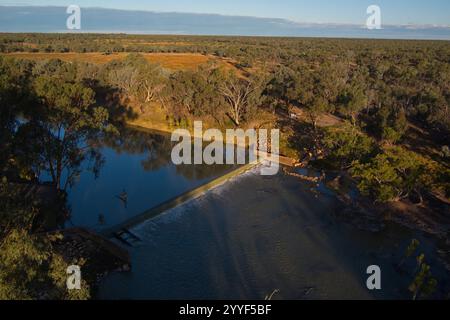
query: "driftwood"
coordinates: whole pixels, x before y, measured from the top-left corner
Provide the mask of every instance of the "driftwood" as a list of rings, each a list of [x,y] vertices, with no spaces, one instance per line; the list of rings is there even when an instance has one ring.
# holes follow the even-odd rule
[[[317,183],[321,182],[324,178],[323,174],[321,177],[312,177],[303,175],[293,172],[288,172],[286,169],[285,172],[288,175],[301,179],[301,180],[313,183]]]

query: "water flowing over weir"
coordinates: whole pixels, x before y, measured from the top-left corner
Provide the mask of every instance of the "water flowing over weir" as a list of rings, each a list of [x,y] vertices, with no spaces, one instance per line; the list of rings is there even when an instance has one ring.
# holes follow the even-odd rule
[[[263,177],[254,168],[197,198],[172,209],[131,229],[142,241],[129,249],[132,258],[133,270],[129,273],[114,273],[107,277],[100,287],[99,298],[113,299],[262,299],[276,288],[281,291],[276,298],[289,299],[339,299],[410,298],[407,288],[410,282],[408,275],[396,273],[395,266],[401,258],[405,248],[413,237],[420,239],[428,256],[433,259],[434,272],[442,276],[445,272],[433,257],[433,247],[430,241],[420,235],[394,225],[388,225],[384,231],[377,233],[362,231],[337,219],[339,208],[332,193],[316,195],[310,191],[311,185],[280,172],[277,176]],[[368,291],[366,284],[368,265],[379,264],[383,273],[383,291]]]
[[[277,298],[292,299],[411,298],[407,289],[411,281],[409,274],[400,274],[394,269],[412,238],[418,238],[422,244],[421,250],[426,254],[436,278],[448,280],[436,257],[435,249],[430,240],[421,235],[393,225],[378,233],[359,230],[341,220],[342,208],[334,193],[323,184],[318,185],[285,174],[283,169],[276,176],[261,176],[258,168],[229,166],[174,166],[170,159],[171,144],[168,136],[128,129],[119,138],[99,143],[105,162],[97,179],[90,173],[83,173],[79,181],[69,192],[69,203],[72,208],[72,217],[65,225],[91,228],[107,236],[122,232],[132,241],[131,246],[117,241],[131,256],[132,272],[110,274],[99,287],[99,298],[120,299],[262,299],[276,289],[280,290]],[[381,265],[383,276],[383,291],[369,292],[365,286],[367,266],[374,264]],[[305,176],[305,171],[293,170]]]
[[[206,192],[215,188],[225,183],[229,180],[246,172],[256,167],[261,168],[261,166],[256,160],[255,162],[243,165],[211,181],[192,190],[186,192],[155,207],[131,218],[113,227],[101,231],[102,234],[107,237],[117,237],[119,233],[126,233],[132,237],[137,238],[128,230],[131,228],[139,224],[156,217],[159,215],[167,213],[170,210],[185,203],[195,199],[201,196]],[[285,157],[281,157],[279,162],[286,165],[292,165],[293,161]],[[266,154],[262,157],[267,157]]]
[[[98,148],[104,159],[104,164],[101,168],[99,178],[87,171],[83,172],[79,181],[69,193],[69,199],[72,209],[72,216],[67,226],[79,226],[92,228],[109,237],[157,215],[192,198],[196,197],[232,177],[246,171],[254,166],[256,162],[250,163],[249,148],[232,145],[236,155],[243,151],[245,155],[245,164],[239,165],[229,164],[225,165],[219,164],[208,165],[204,164],[190,164],[176,165],[172,163],[171,154],[175,143],[171,141],[170,136],[152,131],[128,128],[122,130],[120,137],[114,137],[106,138],[98,143]],[[280,157],[280,162],[292,165],[292,160]],[[260,158],[271,158],[269,154],[263,153]],[[224,143],[224,152],[229,146]],[[226,151],[222,156],[226,158]]]
[[[109,229],[102,230],[102,234],[107,237],[117,236],[117,234],[122,231],[132,236],[134,235],[128,231],[129,229],[139,224],[163,214],[176,207],[199,197],[206,192],[226,182],[227,180],[239,175],[256,166],[256,163],[251,163],[238,168],[218,178],[190,191],[188,191],[183,194],[165,202],[132,218]]]

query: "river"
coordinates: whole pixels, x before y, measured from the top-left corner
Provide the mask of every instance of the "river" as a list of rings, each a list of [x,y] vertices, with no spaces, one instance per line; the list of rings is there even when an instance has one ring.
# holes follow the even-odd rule
[[[388,223],[382,231],[376,233],[362,230],[340,219],[341,205],[333,192],[322,185],[316,186],[280,172],[277,176],[261,176],[255,168],[211,190],[204,195],[170,210],[164,214],[134,227],[132,231],[143,240],[128,248],[132,258],[132,272],[113,273],[106,277],[99,287],[98,298],[103,299],[262,299],[277,289],[274,299],[409,299],[413,295],[407,290],[413,279],[415,259],[408,259],[400,273],[396,267],[412,239],[420,239],[420,252],[424,252],[440,287],[448,286],[448,275],[438,260],[434,242],[422,234]],[[83,172],[78,183],[69,193],[69,202],[72,208],[72,217],[68,225],[84,226],[99,230],[122,222],[173,197],[222,175],[233,168],[217,166],[195,166],[175,167],[170,160],[171,143],[168,138],[159,134],[128,130],[119,141],[105,143],[100,147],[106,161],[97,179],[91,174]],[[382,272],[382,290],[367,290],[367,266],[379,265]],[[124,189],[128,195],[127,207],[117,197]],[[98,215],[103,215],[105,221],[101,222]]]
[[[87,227],[100,231],[114,226],[181,194],[204,184],[232,170],[235,166],[213,166],[187,165],[175,166],[171,160],[171,153],[173,145],[168,135],[156,132],[129,128],[121,130],[120,136],[108,138],[98,142],[98,148],[104,160],[97,177],[88,170],[84,170],[73,188],[69,192],[69,203],[72,211],[71,218],[66,222],[66,226],[80,226]],[[87,163],[83,167],[87,168],[91,164]],[[125,194],[126,202],[122,201]]]

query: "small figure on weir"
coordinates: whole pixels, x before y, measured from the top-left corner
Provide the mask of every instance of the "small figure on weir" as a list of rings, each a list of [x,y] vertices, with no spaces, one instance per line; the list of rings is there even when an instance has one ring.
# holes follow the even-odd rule
[[[125,188],[122,193],[119,195],[115,197],[117,198],[122,201],[122,202],[124,206],[124,208],[127,208],[128,200],[128,195],[126,191],[125,192]]]

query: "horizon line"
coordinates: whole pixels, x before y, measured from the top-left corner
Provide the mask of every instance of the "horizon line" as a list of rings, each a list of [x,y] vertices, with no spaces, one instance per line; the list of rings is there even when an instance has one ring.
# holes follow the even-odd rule
[[[180,11],[160,11],[140,9],[125,9],[94,6],[80,6],[81,9],[96,9],[131,12],[149,13],[160,14],[176,14],[199,15],[203,15],[227,17],[247,18],[269,20],[278,20],[287,22],[292,24],[303,25],[330,26],[346,26],[361,27],[365,26],[364,24],[339,22],[316,22],[296,21],[291,19],[276,17],[268,17],[244,15],[239,15],[216,13],[204,13]],[[384,26],[391,27],[401,27],[405,28],[412,27],[424,29],[450,29],[450,24],[437,24],[429,23],[423,24],[409,23],[407,24],[383,24]],[[4,4],[0,6],[1,7],[21,7],[44,8],[66,8],[66,6],[59,5],[44,5],[22,4],[16,4],[12,5]]]

